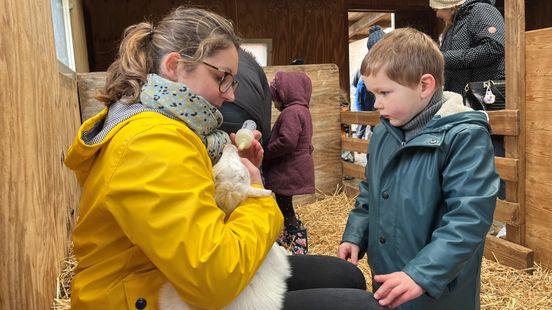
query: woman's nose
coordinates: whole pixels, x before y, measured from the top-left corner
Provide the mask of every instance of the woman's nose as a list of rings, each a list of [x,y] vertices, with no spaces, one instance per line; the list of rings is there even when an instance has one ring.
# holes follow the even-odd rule
[[[226,100],[224,101],[233,102],[234,102],[235,98],[235,91],[233,87],[229,87],[231,88],[226,91],[227,92],[222,93],[222,97]]]

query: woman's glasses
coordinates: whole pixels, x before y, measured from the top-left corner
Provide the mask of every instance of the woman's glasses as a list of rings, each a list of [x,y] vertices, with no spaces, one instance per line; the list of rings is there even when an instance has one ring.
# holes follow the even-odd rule
[[[215,66],[203,61],[200,62],[211,68],[223,73],[223,75],[220,79],[219,84],[219,90],[222,94],[226,92],[231,88],[235,91],[239,85],[238,81],[234,80],[234,76],[229,72],[225,71],[225,70]]]

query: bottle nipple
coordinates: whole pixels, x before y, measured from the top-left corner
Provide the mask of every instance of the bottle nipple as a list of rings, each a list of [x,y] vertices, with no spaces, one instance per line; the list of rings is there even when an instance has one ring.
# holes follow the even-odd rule
[[[253,132],[256,128],[256,123],[252,120],[246,120],[243,124],[241,129],[237,131],[235,140],[239,150],[241,150],[249,148],[254,138]]]

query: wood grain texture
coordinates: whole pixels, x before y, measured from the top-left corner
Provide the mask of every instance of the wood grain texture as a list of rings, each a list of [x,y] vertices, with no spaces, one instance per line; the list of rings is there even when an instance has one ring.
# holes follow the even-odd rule
[[[503,223],[507,223],[508,225],[517,226],[519,225],[519,203],[513,203],[503,200],[497,199],[495,212],[494,213],[494,219]]]
[[[75,80],[59,73],[54,44],[50,1],[0,1],[0,25],[2,32],[0,39],[0,90],[3,102],[0,106],[0,181],[0,272],[3,278],[0,282],[0,309],[50,309],[56,290],[56,277],[59,273],[66,254],[67,243],[72,221],[71,211],[77,207],[79,194],[76,178],[63,164],[67,148],[72,141],[79,125]]]
[[[551,166],[552,160],[552,106],[549,101],[552,96],[552,76],[549,71],[552,66],[552,28],[532,31],[526,33],[526,48],[525,52],[526,58],[526,118],[525,122],[527,131],[526,142],[526,170],[525,185],[526,191],[525,195],[526,215],[525,221],[526,225],[526,245],[535,250],[535,260],[552,269],[552,170]]]
[[[504,138],[506,157],[519,160],[517,176],[525,176],[525,134],[526,130],[525,125],[525,88],[526,84],[525,69],[525,0],[510,0],[504,2],[505,32],[505,43],[506,103],[506,110],[518,110],[520,115],[519,122],[519,133],[515,136],[505,136]],[[520,215],[519,219],[520,225],[516,227],[507,225],[507,239],[518,244],[525,245],[525,182],[519,182],[517,183],[507,183],[506,190],[506,196],[508,201],[520,203]]]
[[[368,148],[369,140],[360,139],[356,138],[342,136],[342,150],[347,151],[351,151],[361,153],[368,153]]]
[[[89,38],[91,71],[105,71],[113,61],[124,29],[133,24],[145,20],[157,21],[172,8],[180,4],[187,4],[212,10],[233,21],[237,32],[241,37],[253,39],[268,38],[272,39],[272,65],[286,65],[296,58],[303,58],[307,64],[335,63],[340,69],[340,87],[343,92],[349,93],[348,46],[348,26],[347,11],[351,9],[392,11],[399,10],[395,19],[397,26],[410,26],[426,31],[437,38],[436,26],[438,20],[427,4],[427,0],[359,1],[329,0],[268,0],[264,1],[250,0],[191,0],[180,2],[168,0],[103,1],[83,0]]]
[[[534,256],[534,252],[533,250],[507,240],[501,239],[491,235],[487,235],[484,252],[484,256],[488,259],[496,261],[506,266],[509,266],[518,269],[525,269],[533,267]]]

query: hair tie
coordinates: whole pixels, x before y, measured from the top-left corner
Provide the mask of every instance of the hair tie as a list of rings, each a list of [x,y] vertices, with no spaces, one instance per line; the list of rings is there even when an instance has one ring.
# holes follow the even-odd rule
[[[148,40],[150,40],[151,41],[155,32],[155,27],[152,25],[150,30],[147,35]]]

